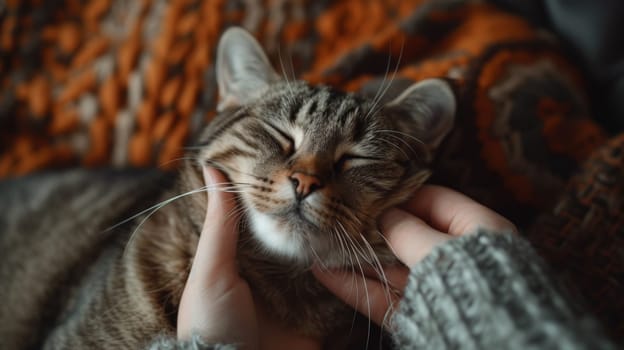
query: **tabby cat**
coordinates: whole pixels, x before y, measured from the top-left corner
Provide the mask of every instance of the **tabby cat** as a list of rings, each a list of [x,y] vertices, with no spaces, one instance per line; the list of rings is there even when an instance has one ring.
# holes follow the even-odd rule
[[[204,132],[175,179],[170,181],[152,172],[134,174],[75,171],[59,176],[40,176],[2,184],[1,218],[0,319],[0,348],[71,348],[134,349],[146,346],[159,334],[174,334],[176,313],[202,226],[207,202],[201,168],[207,164],[222,170],[231,181],[220,190],[236,190],[243,215],[238,256],[241,274],[247,279],[255,295],[277,320],[304,334],[324,337],[349,327],[354,313],[316,282],[309,269],[314,262],[325,267],[343,267],[358,270],[395,262],[375,223],[382,211],[403,201],[428,178],[432,153],[452,127],[456,100],[446,81],[432,79],[413,84],[389,102],[382,102],[383,89],[368,97],[279,78],[258,43],[244,30],[232,27],[222,36],[217,53],[217,77],[220,95],[218,115]],[[109,226],[127,217],[160,194],[163,203],[131,222],[104,231]],[[20,207],[30,215],[20,215]]]

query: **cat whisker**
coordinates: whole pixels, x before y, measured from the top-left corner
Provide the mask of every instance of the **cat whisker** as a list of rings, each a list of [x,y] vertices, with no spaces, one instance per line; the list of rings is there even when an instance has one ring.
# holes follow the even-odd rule
[[[237,202],[236,199],[237,198],[232,198],[227,202],[234,202],[234,207],[225,215],[226,220],[230,220],[234,215],[236,215],[240,214],[241,211],[239,210],[244,210],[244,206]],[[236,192],[239,193],[244,193],[242,192]]]
[[[356,259],[357,266],[359,267],[360,274],[361,274],[365,293],[367,302],[367,314],[371,315],[370,314],[371,308],[370,298],[367,285],[366,282],[366,277],[361,263],[359,259]],[[369,317],[368,322],[367,336],[366,345],[366,349],[368,349],[370,340],[371,326],[371,321]],[[345,233],[345,236],[349,238],[353,245],[354,250],[356,246],[356,244],[355,243],[347,233]]]
[[[235,220],[235,228],[240,234],[241,230],[241,224],[242,220],[240,220],[240,218],[244,217],[243,212],[244,214],[247,210],[248,209],[243,206],[244,205],[236,204],[232,210],[226,214],[226,220],[229,220],[236,217],[239,219],[237,220]]]
[[[393,314],[394,314],[395,310],[395,304],[391,302],[388,309],[385,314],[381,325],[382,329],[386,323],[386,319]],[[375,230],[374,232],[376,233],[385,241],[386,245],[396,257],[398,254],[394,248],[392,246],[388,240],[379,230]],[[391,325],[387,325],[389,326],[385,328],[391,330]],[[389,319],[389,322],[391,322],[391,319]]]
[[[383,134],[383,136],[387,137],[391,137],[391,138],[400,142],[408,148],[414,155],[418,156],[418,154],[410,144],[405,140],[397,136],[392,133],[386,132],[380,132],[377,134]]]
[[[394,249],[388,240],[379,230],[377,230],[373,231],[378,234],[385,242],[387,246],[391,251],[394,255],[398,257],[399,256],[397,252]]]
[[[381,262],[375,253],[372,246],[371,246],[361,233],[360,238],[364,245],[368,250],[370,257],[370,261],[362,249],[363,249],[346,231],[343,224],[339,222],[347,238],[351,243],[352,248],[355,252],[359,252],[359,254],[366,263],[371,266],[381,281],[388,304],[392,304],[392,301],[390,293],[390,287],[388,283],[388,280],[382,267]],[[361,273],[364,286],[364,292],[366,293],[367,309],[369,315],[370,315],[371,309],[370,298],[367,285],[367,278],[361,263],[360,259],[356,259],[357,265]],[[370,343],[371,321],[369,317],[368,322],[368,331],[366,341],[366,348],[368,349]]]
[[[370,244],[362,234],[360,232],[360,237],[365,246],[368,250],[370,255],[371,255],[373,262],[371,265],[375,271],[378,275],[380,281],[389,287],[387,278],[384,271],[381,263],[379,259],[375,253],[374,250]]]
[[[163,203],[168,203],[169,200],[167,199],[150,207],[135,214],[126,219],[125,219],[110,227],[101,232],[107,232],[113,230],[122,225],[150,211],[159,209]],[[204,186],[206,187],[202,187],[199,189],[193,191],[196,191],[192,193],[196,193],[202,190],[208,186]]]
[[[355,286],[356,300],[359,300],[359,286],[356,282],[356,272],[355,268],[357,259],[357,255],[353,249],[348,243],[345,238],[345,247],[348,249],[344,250],[348,253],[348,260],[351,262],[347,265],[351,270],[351,290],[353,290],[353,286]],[[349,234],[344,230],[344,226],[337,220],[338,225],[336,228],[336,233],[343,238]],[[349,333],[349,338],[353,331],[357,314],[357,312],[354,308],[353,316]],[[338,228],[342,227],[342,232],[338,232]]]
[[[359,267],[360,272],[362,276],[362,279],[365,290],[367,301],[367,309],[369,315],[370,313],[370,299],[366,282],[366,278],[362,264],[357,256],[359,254],[362,259],[367,263],[372,266],[372,263],[368,259],[365,254],[361,249],[360,245],[350,236],[342,223],[339,220],[337,223],[344,233],[344,237],[346,237],[350,244],[352,250],[355,254],[355,261],[357,265],[352,265]],[[368,349],[370,334],[370,329],[371,325],[369,318],[367,341],[367,347]]]
[[[227,185],[231,185],[231,182],[227,182],[223,183],[219,183],[211,185],[204,186],[172,197],[157,204],[123,221],[112,227],[106,230],[111,230],[143,214],[147,213],[147,215],[141,220],[132,233],[129,238],[123,250],[123,255],[125,256],[127,249],[135,239],[136,234],[141,227],[152,215],[165,206],[177,200],[186,196],[202,192],[207,192],[216,190],[220,190],[219,186]]]
[[[384,291],[385,296],[387,301],[390,308],[393,308],[392,296],[391,294],[392,292],[391,287],[382,265],[381,262],[375,253],[372,247],[361,233],[360,236],[365,245],[368,249],[374,261],[376,266],[373,266],[373,268],[377,274],[379,279],[382,284]]]
[[[290,96],[290,100],[289,98],[291,104],[294,103],[294,92],[292,88],[291,83],[288,77],[288,74],[286,70],[282,59],[281,50],[281,45],[278,45],[278,55],[280,64],[284,77],[286,81]],[[295,80],[294,73],[293,71],[293,78],[292,76],[293,81]]]
[[[316,261],[320,264],[319,267],[322,270],[327,271],[329,270],[326,264],[324,264],[320,257],[314,249],[312,244],[310,244],[309,247],[312,253],[315,257]]]
[[[370,218],[371,217],[362,212],[343,203],[337,203],[338,207],[339,205],[341,209],[343,208],[347,208],[345,209],[347,210],[341,210],[341,214],[347,217],[350,221],[355,221],[358,226],[361,227],[362,222],[358,216],[357,214],[361,214],[362,216]]]
[[[366,260],[366,258],[362,253],[357,245],[353,240],[345,227],[341,221],[337,221],[338,227],[340,227],[343,233],[343,237],[345,237],[348,243],[349,243],[355,254],[355,262],[359,262],[360,258],[358,257],[360,257],[365,260]]]
[[[183,194],[168,199],[156,204],[129,217],[114,225],[109,227],[101,232],[104,233],[112,230],[138,217],[155,209],[157,209],[163,204],[167,204],[174,200],[182,197],[186,195],[192,194],[204,191],[211,186],[205,186],[198,189],[193,190]],[[216,184],[213,186],[220,186],[230,184],[232,183],[222,183]],[[251,184],[245,184],[241,183],[236,186],[245,185],[251,186]]]
[[[351,235],[346,234],[347,239],[351,242],[352,246],[355,248],[362,260],[376,270],[377,268],[376,261],[377,257],[371,247],[368,254],[364,249],[366,246],[362,247],[362,246],[355,238],[350,236]],[[364,244],[368,244],[365,238],[360,234],[361,239]],[[380,262],[379,264],[380,268],[381,266]]]
[[[387,144],[392,147],[393,147],[399,151],[404,155],[406,159],[408,159],[410,158],[408,154],[400,147],[389,140],[382,137],[377,139]]]
[[[198,158],[194,157],[179,157],[161,163],[157,165],[160,167],[167,165],[174,162],[186,160],[198,160]]]
[[[247,213],[251,210],[244,205],[239,202],[238,201],[234,208],[226,215],[226,219],[228,220],[234,217],[238,216],[238,220],[236,220],[235,228],[239,233],[244,231],[246,228],[246,222],[245,218],[247,217],[246,213]],[[241,238],[239,235],[239,243],[243,243],[247,242],[250,238],[249,236]],[[231,199],[234,200],[236,199]]]
[[[391,78],[389,82],[385,87],[382,93],[376,101],[374,101],[373,105],[371,108],[372,113],[376,113],[375,109],[376,107],[383,98],[392,84],[395,78],[399,68],[403,53],[404,50],[405,40],[403,40],[400,51],[394,71]]]
[[[396,309],[395,302],[391,302],[390,306],[388,308],[385,313],[380,326],[381,326],[382,329],[385,329],[391,332],[393,327],[392,323],[392,317],[396,311]]]
[[[263,178],[259,176],[252,174],[240,171],[240,170],[230,167],[210,159],[206,159],[203,161],[207,163],[207,164],[212,166],[221,171],[230,172],[234,172],[243,175],[248,176],[256,180],[262,180]]]
[[[332,231],[336,237],[340,245],[340,249],[342,253],[342,259],[341,263],[343,267],[344,266],[350,263],[349,258],[350,258],[349,253],[346,248],[346,244],[345,239],[341,236],[339,232],[338,232],[334,229]]]
[[[391,86],[394,80],[399,68],[403,53],[405,41],[403,40],[400,51],[395,68],[388,84],[384,86],[388,73],[388,68],[380,85],[378,92],[373,99],[372,105],[367,113],[365,117],[367,118],[368,116],[377,112],[376,108],[381,100],[383,99],[388,90]],[[391,53],[389,54],[388,67],[389,67],[390,62],[392,55]],[[381,92],[381,94],[378,93]]]
[[[386,69],[384,76],[380,85],[374,97],[373,98],[372,103],[373,107],[369,109],[369,111],[366,116],[367,118],[369,115],[373,110],[375,105],[378,98],[380,98],[380,94],[384,87],[384,85],[388,76],[389,70],[390,72],[391,58],[392,58],[391,47],[389,47],[388,58]]]
[[[393,315],[394,314],[395,306],[394,307],[395,303],[396,302],[392,301],[389,306],[386,310],[379,326],[382,331],[381,333],[380,331],[379,342],[379,349],[383,349],[384,330],[390,330],[390,320],[389,316]]]
[[[391,287],[380,260],[376,255],[372,247],[362,234],[360,234],[360,238],[368,252],[372,261],[369,261],[366,256],[359,248],[361,248],[359,244],[349,236],[342,222],[338,221],[337,223],[343,232],[343,236],[351,242],[350,246],[353,252],[362,257],[364,261],[368,263],[373,269],[377,275],[379,280],[382,284],[386,300],[389,306],[389,309],[384,316],[384,321],[388,314],[394,314],[394,304],[392,296],[392,289]],[[362,266],[358,259],[356,259],[357,265],[362,273],[362,278],[366,279]],[[368,310],[370,314],[370,300],[369,302]],[[351,265],[354,270],[356,265]],[[369,343],[367,338],[367,348]],[[370,323],[369,325],[369,333],[370,331]],[[369,300],[368,295],[367,296],[367,300]]]
[[[421,145],[426,146],[426,144],[421,140],[414,136],[404,132],[396,130],[386,129],[381,129],[383,130],[378,130],[379,132],[386,133],[392,133],[401,135],[412,139],[418,143],[423,144]]]
[[[236,172],[236,170],[232,168],[227,167],[227,166],[216,161],[214,161],[210,159],[206,159],[202,161],[211,166],[221,171],[231,171]]]
[[[341,256],[340,266],[349,266],[350,261],[349,260],[348,252],[345,245],[344,238],[342,238],[336,227],[334,227],[329,231],[330,233],[330,238],[334,238],[337,243],[338,248]]]
[[[365,212],[354,207],[350,206],[343,202],[338,204],[339,206],[346,209],[341,211],[348,216],[348,219],[354,221],[358,228],[363,226],[362,218],[366,219],[367,221],[372,222],[376,221],[376,218]]]
[[[296,75],[294,67],[294,65],[292,57],[292,50],[291,52],[290,50],[291,54],[287,56],[289,57],[290,69],[293,82],[294,81],[296,80]]]
[[[418,160],[424,161],[423,153],[427,154],[428,152],[425,143],[417,138],[405,133],[397,131],[391,130],[381,130],[377,132],[380,134],[385,134],[385,136],[390,137],[395,140],[397,140],[404,144]],[[422,152],[418,152],[405,140],[393,134],[396,134],[404,136],[414,140],[423,146]],[[379,139],[386,142],[390,144],[389,140],[385,139],[384,137],[380,137]],[[398,146],[397,149],[401,150]],[[405,155],[405,152],[401,152]]]

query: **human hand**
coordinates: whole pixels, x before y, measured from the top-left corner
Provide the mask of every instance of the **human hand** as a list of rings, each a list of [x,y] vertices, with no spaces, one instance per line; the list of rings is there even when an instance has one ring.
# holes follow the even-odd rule
[[[178,312],[177,333],[179,339],[190,339],[193,334],[198,334],[206,343],[219,343],[236,344],[248,349],[320,349],[320,340],[301,336],[285,329],[270,318],[265,310],[255,305],[249,285],[239,274],[236,257],[238,236],[238,218],[234,194],[219,190],[229,184],[221,172],[211,168],[204,168],[204,179],[209,192],[206,216],[194,259],[182,296]]]
[[[196,334],[209,343],[233,343],[242,345],[249,349],[258,349],[259,339],[256,311],[250,289],[246,281],[240,277],[236,260],[236,249],[239,233],[237,228],[238,218],[235,213],[236,204],[234,194],[218,190],[226,181],[222,173],[212,168],[204,168],[204,179],[209,192],[207,210],[202,230],[190,273],[183,292],[178,312],[177,333],[179,339],[190,339],[192,334]]]
[[[425,185],[415,193],[411,199],[400,208],[389,209],[380,219],[380,229],[397,257],[406,266],[393,266],[384,268],[385,281],[381,281],[376,273],[364,273],[360,275],[345,271],[323,271],[315,268],[313,272],[317,279],[338,297],[379,325],[383,325],[393,311],[393,307],[402,297],[409,272],[408,266],[413,266],[426,257],[433,248],[455,237],[475,232],[479,228],[495,231],[516,231],[515,226],[500,215],[458,192],[439,186]],[[365,289],[365,293],[353,291],[361,291]]]

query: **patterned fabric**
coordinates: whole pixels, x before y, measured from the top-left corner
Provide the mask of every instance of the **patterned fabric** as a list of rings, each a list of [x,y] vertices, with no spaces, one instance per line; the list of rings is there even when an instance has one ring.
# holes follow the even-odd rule
[[[366,82],[398,69],[396,77],[417,80],[429,77],[450,77],[462,88],[463,110],[459,120],[472,125],[469,135],[479,135],[461,142],[475,144],[473,157],[482,158],[491,172],[504,179],[501,186],[512,189],[523,202],[539,201],[534,193],[553,186],[539,179],[543,173],[555,177],[587,154],[600,139],[600,132],[587,120],[576,71],[567,65],[547,36],[536,31],[521,20],[484,4],[461,1],[388,1],[294,2],[165,0],[125,1],[44,1],[8,1],[1,14],[0,71],[5,72],[0,83],[0,117],[1,129],[0,176],[17,175],[48,167],[75,165],[156,166],[175,169],[183,147],[209,120],[215,107],[214,52],[220,33],[229,25],[241,25],[256,34],[276,65],[281,61],[285,76],[297,75],[314,83],[327,83],[349,90],[361,89]],[[561,163],[560,169],[537,169],[525,175],[513,168],[536,167],[553,159]],[[577,142],[571,147],[560,141],[572,129]],[[531,73],[534,65],[550,76]],[[568,119],[574,119],[576,124],[569,126]]]
[[[278,1],[242,0],[54,0],[8,0],[0,5],[0,177],[11,177],[47,168],[76,166],[156,166],[175,170],[184,149],[213,116],[217,95],[214,66],[214,51],[221,32],[228,26],[239,25],[253,32],[267,51],[272,62],[285,76],[370,93],[384,92],[386,100],[409,82],[431,77],[452,79],[459,101],[458,125],[440,150],[433,181],[457,188],[508,216],[522,228],[528,228],[538,213],[547,213],[529,233],[534,243],[563,270],[585,269],[579,287],[615,333],[624,339],[624,304],[618,297],[623,290],[621,207],[613,189],[622,187],[621,157],[600,153],[567,189],[554,212],[550,213],[571,175],[595,149],[606,142],[605,134],[590,118],[583,90],[583,79],[558,48],[555,38],[481,1],[458,0]],[[569,263],[583,255],[583,265]]]
[[[580,291],[587,301],[588,308],[598,315],[605,324],[610,325],[611,334],[624,343],[624,304],[621,299],[624,293],[624,133],[612,139],[602,147],[585,163],[581,172],[572,179],[552,210],[543,214],[536,222],[528,233],[528,237],[534,244],[540,253],[545,256],[571,288]]]

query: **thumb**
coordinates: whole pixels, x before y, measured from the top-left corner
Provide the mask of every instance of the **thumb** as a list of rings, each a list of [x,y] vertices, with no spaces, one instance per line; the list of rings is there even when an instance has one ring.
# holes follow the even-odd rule
[[[452,236],[438,231],[432,228],[421,219],[401,209],[393,208],[388,211],[382,216],[380,224],[382,233],[387,239],[391,247],[399,259],[410,268],[421,260],[436,246],[443,243],[452,238]]]
[[[236,213],[236,199],[234,194],[220,190],[228,181],[222,173],[214,168],[204,167],[203,171],[208,194],[208,202],[206,214],[200,238],[191,271],[191,277],[195,275],[204,276],[203,278],[209,278],[214,275],[221,275],[225,273],[237,273],[236,260],[236,250],[238,238],[238,223],[239,217]]]

